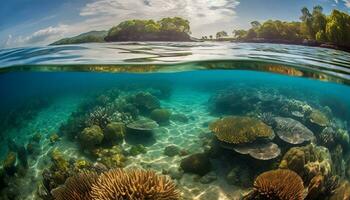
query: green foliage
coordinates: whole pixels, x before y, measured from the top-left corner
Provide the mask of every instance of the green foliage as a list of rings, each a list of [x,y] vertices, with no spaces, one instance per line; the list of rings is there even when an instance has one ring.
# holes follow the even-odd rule
[[[229,36],[228,35],[227,32],[223,31],[219,31],[221,32],[216,33],[216,38],[219,39],[225,37]]]
[[[268,20],[261,24],[257,21],[251,22],[252,28],[247,31],[245,30],[234,30],[233,33],[236,39],[242,40],[246,39],[248,40],[261,39],[277,41],[284,41],[301,43],[304,40],[311,40],[323,43],[330,43],[343,46],[350,46],[350,15],[335,9],[330,16],[326,16],[323,12],[323,8],[320,6],[315,6],[311,13],[308,8],[305,7],[300,10],[302,14],[300,18],[301,22],[284,22],[277,20]]]
[[[169,18],[164,18],[159,21],[149,20],[137,20],[137,19],[125,21],[116,26],[111,28],[105,38],[106,41],[132,41],[155,40],[189,40],[190,28],[188,20],[183,19],[179,17],[175,17],[171,18],[167,17]]]
[[[105,42],[103,38],[107,35],[107,31],[89,31],[91,32],[84,33],[74,37],[68,38],[64,38],[53,43],[50,45],[56,45],[73,44],[87,43],[96,42]]]
[[[337,10],[333,10],[332,14],[328,17],[327,22],[325,33],[328,40],[336,44],[341,44],[345,46],[350,46],[350,17],[347,13],[341,12]]]
[[[236,39],[244,39],[246,37],[247,33],[247,31],[242,29],[238,30],[234,30],[233,32],[233,36],[234,35]]]

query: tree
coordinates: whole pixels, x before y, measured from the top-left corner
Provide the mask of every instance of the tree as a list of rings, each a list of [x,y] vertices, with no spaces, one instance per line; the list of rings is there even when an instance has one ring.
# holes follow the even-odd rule
[[[350,47],[350,17],[347,13],[341,12],[337,10],[333,10],[331,14],[328,18],[325,34],[328,40],[329,41],[335,44],[341,45],[348,46]]]
[[[238,30],[234,30],[233,33],[234,37],[237,39],[244,39],[247,33],[247,31],[242,29]]]
[[[227,32],[223,31],[219,31],[221,32],[216,33],[216,38],[218,39],[228,36]]]
[[[302,20],[303,24],[303,35],[308,38],[313,39],[314,39],[313,37],[314,33],[312,27],[312,16],[308,8],[304,7],[301,9],[302,15],[300,18]]]
[[[138,19],[124,21],[109,30],[107,35],[105,38],[106,41],[129,41],[160,40],[164,41],[175,40],[188,41],[190,37],[188,34],[190,34],[190,30],[189,21],[178,17],[168,18],[164,18],[159,21],[149,20],[136,20]]]
[[[318,41],[322,41],[317,39],[324,39],[324,34],[326,27],[327,21],[326,16],[321,12],[323,12],[323,8],[320,6],[315,6],[313,10],[312,17],[312,21],[311,25],[312,31],[315,35],[316,36],[311,36]]]
[[[257,29],[261,26],[260,22],[257,21],[253,21],[250,23],[253,29]]]
[[[210,38],[211,41],[213,38],[213,36],[212,35],[209,36]]]

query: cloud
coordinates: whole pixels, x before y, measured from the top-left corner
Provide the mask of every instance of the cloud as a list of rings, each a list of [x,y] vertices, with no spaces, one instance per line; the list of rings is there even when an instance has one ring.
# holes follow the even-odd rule
[[[87,4],[81,10],[80,15],[86,17],[94,18],[95,21],[99,21],[103,24],[109,23],[109,26],[114,25],[124,20],[133,18],[148,19],[148,18],[155,19],[171,16],[180,16],[190,20],[193,34],[197,35],[201,33],[210,26],[214,29],[221,26],[222,27],[232,26],[236,14],[235,9],[239,4],[239,0],[181,0],[183,1],[175,0],[132,0],[134,1],[126,0],[98,0]]]
[[[344,4],[346,7],[350,8],[350,0],[343,0]]]
[[[5,46],[9,47],[22,46],[36,44],[46,44],[51,41],[61,37],[68,31],[68,26],[66,25],[59,25],[55,27],[51,26],[39,30],[26,37],[20,36],[19,36],[15,38],[10,34],[8,37],[7,41],[5,42]]]

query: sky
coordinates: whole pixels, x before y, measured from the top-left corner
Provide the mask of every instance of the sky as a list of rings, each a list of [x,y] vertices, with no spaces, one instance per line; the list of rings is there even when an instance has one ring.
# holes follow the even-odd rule
[[[268,19],[277,19],[285,21],[299,21],[300,9],[305,6],[311,10],[314,5],[320,5],[324,8],[324,12],[328,14],[334,9],[338,9],[350,13],[350,0],[48,0],[2,0],[0,8],[0,48],[7,48],[23,46],[27,46],[46,45],[64,37],[71,37],[87,31],[96,30],[107,30],[113,26],[118,25],[121,21],[129,19],[153,19],[157,20],[166,17],[180,16],[189,20],[191,28],[192,36],[199,37],[206,35],[215,35],[216,32],[224,30],[230,33],[235,29],[246,29],[250,27],[250,22],[256,20],[262,22]]]

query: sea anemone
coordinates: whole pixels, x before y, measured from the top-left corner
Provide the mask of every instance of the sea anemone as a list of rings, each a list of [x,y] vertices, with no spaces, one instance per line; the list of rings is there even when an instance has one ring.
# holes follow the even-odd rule
[[[280,169],[276,170],[273,170],[265,172],[259,175],[256,179],[254,183],[254,192],[256,199],[266,199],[287,200],[303,200],[303,195],[304,189],[303,182],[300,176],[294,172],[290,170],[285,170]]]
[[[250,143],[260,138],[266,138],[273,137],[274,134],[272,129],[260,120],[253,118],[247,117],[243,117],[229,116],[218,120],[209,125],[210,130],[214,133],[218,140],[224,142],[231,144],[235,144]]]
[[[100,176],[96,183],[92,186],[91,197],[95,200],[117,200],[121,199],[126,200],[140,200],[144,199],[161,200],[175,200],[179,199],[179,194],[176,188],[174,183],[169,179],[164,176],[157,175],[154,171],[136,170],[130,170],[114,169],[100,175]]]
[[[98,180],[98,174],[94,172],[84,172],[68,178],[63,186],[61,186],[51,191],[52,195],[53,196],[55,200],[91,200],[90,193],[92,185]]]

